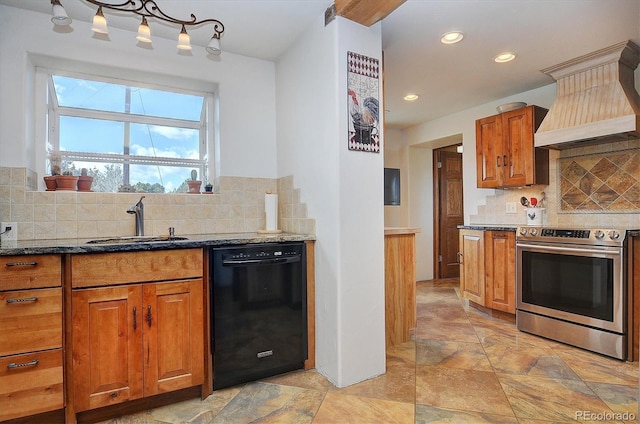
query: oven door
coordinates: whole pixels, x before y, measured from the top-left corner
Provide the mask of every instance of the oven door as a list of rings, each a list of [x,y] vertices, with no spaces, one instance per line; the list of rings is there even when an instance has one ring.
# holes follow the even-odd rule
[[[623,334],[625,330],[624,313],[624,282],[622,262],[623,249],[618,247],[607,247],[527,242],[517,244],[517,309],[566,321]]]

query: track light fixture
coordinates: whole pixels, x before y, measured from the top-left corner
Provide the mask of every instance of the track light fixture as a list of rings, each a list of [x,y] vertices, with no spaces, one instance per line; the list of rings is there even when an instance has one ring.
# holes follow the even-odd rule
[[[146,43],[151,43],[151,32],[146,18],[153,18],[158,19],[181,26],[177,46],[179,50],[191,50],[190,38],[185,28],[208,23],[213,23],[213,35],[206,49],[209,53],[216,55],[221,54],[220,39],[224,29],[222,22],[216,19],[210,19],[198,20],[194,14],[190,14],[191,20],[183,20],[172,17],[166,14],[160,9],[155,0],[129,0],[114,4],[95,0],[84,0],[87,2],[96,5],[98,9],[93,20],[92,30],[97,33],[108,34],[107,22],[103,12],[103,8],[119,11],[130,12],[143,17],[139,26],[136,38],[140,41]],[[71,21],[59,0],[51,0],[53,17],[52,22],[57,25],[69,25]]]

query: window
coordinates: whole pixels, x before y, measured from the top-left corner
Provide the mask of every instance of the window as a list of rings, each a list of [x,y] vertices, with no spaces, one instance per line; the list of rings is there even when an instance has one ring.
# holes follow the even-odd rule
[[[84,167],[94,179],[92,190],[105,192],[122,191],[137,191],[166,193],[187,191],[186,180],[191,178],[191,171],[196,169],[199,180],[207,180],[208,138],[211,133],[209,111],[213,94],[204,92],[189,92],[185,90],[161,88],[130,82],[48,72],[47,80],[48,90],[47,98],[49,131],[48,136],[48,150],[59,152],[62,160],[62,171],[69,170],[78,176]]]

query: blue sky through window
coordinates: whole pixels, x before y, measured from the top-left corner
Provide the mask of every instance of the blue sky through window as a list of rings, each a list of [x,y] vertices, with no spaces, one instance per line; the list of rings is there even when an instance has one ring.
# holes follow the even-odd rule
[[[63,151],[84,152],[100,154],[124,154],[127,143],[131,155],[159,158],[201,159],[200,126],[205,97],[196,95],[122,85],[111,83],[52,75],[57,101],[60,107],[59,130],[59,149]],[[174,190],[190,177],[191,166],[183,167],[152,165],[130,165],[130,182],[161,183],[167,191]],[[76,169],[83,167],[100,169],[100,164],[74,162]],[[203,176],[200,168],[198,175]]]

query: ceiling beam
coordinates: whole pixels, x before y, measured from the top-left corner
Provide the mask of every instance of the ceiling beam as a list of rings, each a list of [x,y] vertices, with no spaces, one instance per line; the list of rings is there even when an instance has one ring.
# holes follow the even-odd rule
[[[336,11],[336,15],[343,17],[368,27],[379,21],[388,15],[399,6],[407,0],[334,0]]]

